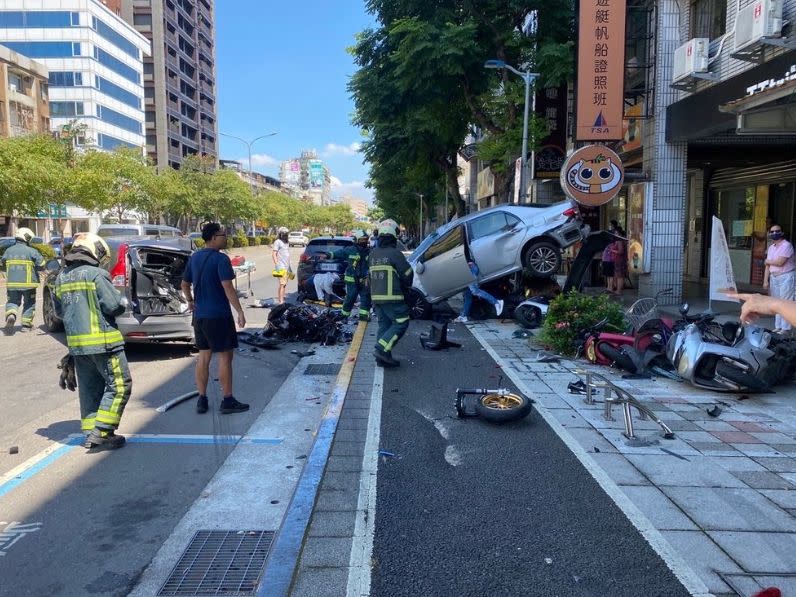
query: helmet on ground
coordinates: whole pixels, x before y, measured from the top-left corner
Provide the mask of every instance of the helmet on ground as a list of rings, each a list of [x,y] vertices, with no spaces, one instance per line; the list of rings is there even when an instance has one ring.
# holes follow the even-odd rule
[[[379,235],[389,235],[393,236],[397,238],[399,233],[399,226],[394,220],[388,219],[381,222],[379,228]]]
[[[35,235],[32,230],[26,227],[18,228],[15,234],[15,238],[18,240],[29,244]]]
[[[82,233],[79,238],[75,239],[71,248],[70,253],[80,253],[95,259],[100,266],[105,266],[110,262],[111,254],[109,246],[103,238],[96,234],[92,233]]]

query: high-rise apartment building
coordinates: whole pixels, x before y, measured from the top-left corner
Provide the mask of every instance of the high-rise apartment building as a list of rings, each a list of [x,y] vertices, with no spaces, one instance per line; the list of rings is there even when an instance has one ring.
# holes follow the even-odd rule
[[[39,133],[45,133],[50,131],[48,97],[48,72],[46,66],[18,54],[0,45],[0,137],[11,137]]]
[[[179,168],[184,158],[192,154],[203,154],[217,158],[217,119],[215,85],[215,25],[213,0],[121,0],[122,16],[152,42],[152,57],[144,62],[146,129],[146,144],[148,156],[161,168],[168,166]]]
[[[331,175],[329,169],[322,160],[318,159],[316,150],[304,150],[300,157],[283,161],[280,168],[280,182],[283,189],[294,195],[311,201],[317,205],[331,205]]]
[[[51,127],[55,130],[75,119],[86,125],[85,143],[109,151],[120,146],[142,148],[144,144],[143,77],[143,58],[150,53],[150,43],[103,3],[98,0],[4,0],[0,5],[0,44],[22,55],[42,63],[49,69],[49,103]]]

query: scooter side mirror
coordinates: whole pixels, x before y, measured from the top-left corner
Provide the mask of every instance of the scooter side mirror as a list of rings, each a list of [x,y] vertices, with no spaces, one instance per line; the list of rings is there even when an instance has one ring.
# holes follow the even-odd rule
[[[689,311],[690,307],[690,306],[687,302],[682,304],[679,308],[679,312],[682,316],[686,316]]]

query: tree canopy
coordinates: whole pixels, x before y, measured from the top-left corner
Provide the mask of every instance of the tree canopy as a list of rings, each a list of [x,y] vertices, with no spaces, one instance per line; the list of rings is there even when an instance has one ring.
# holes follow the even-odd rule
[[[351,51],[358,68],[349,85],[356,107],[354,120],[364,134],[363,153],[370,166],[370,185],[374,188],[377,205],[388,215],[409,223],[417,221],[420,193],[432,204],[441,202],[447,193],[457,214],[463,214],[466,206],[459,192],[457,153],[474,126],[487,135],[479,147],[479,157],[488,163],[496,175],[498,193],[507,198],[514,171],[511,165],[521,151],[524,93],[524,81],[506,70],[491,71],[482,67],[487,59],[499,59],[518,68],[541,72],[541,85],[555,85],[571,74],[573,62],[572,42],[573,4],[568,0],[384,0],[369,0],[366,7],[377,18],[378,26],[360,33]],[[531,123],[530,151],[545,132],[541,118]]]
[[[69,136],[58,140],[49,135],[0,139],[0,213],[25,216],[47,211],[49,204],[71,204],[115,221],[138,217],[154,222],[162,221],[188,229],[191,222],[214,220],[229,224],[259,220],[269,227],[329,229],[339,232],[350,231],[355,222],[352,212],[345,206],[315,206],[276,191],[253,193],[249,186],[234,171],[216,168],[214,159],[201,156],[188,156],[179,170],[168,168],[159,173],[136,149],[122,148],[112,152],[75,150]]]

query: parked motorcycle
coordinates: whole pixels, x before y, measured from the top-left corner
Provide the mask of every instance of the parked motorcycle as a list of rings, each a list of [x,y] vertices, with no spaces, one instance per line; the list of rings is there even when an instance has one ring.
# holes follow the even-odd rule
[[[729,322],[719,326],[712,319],[700,318],[673,335],[668,342],[666,354],[678,374],[696,387],[727,392],[765,392],[775,385],[792,378],[796,365],[796,343],[789,339],[780,339],[767,330],[758,326]],[[680,312],[687,316],[687,305],[683,305]]]

